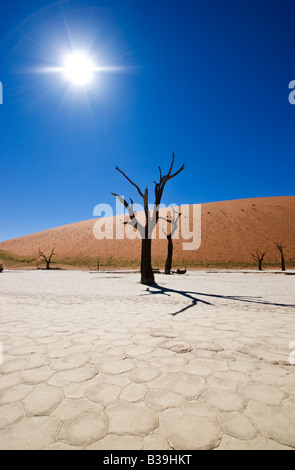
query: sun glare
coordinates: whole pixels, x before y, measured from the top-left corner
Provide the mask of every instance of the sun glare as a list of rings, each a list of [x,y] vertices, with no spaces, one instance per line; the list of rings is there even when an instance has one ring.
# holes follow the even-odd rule
[[[95,69],[94,65],[91,60],[86,54],[80,53],[74,53],[67,57],[65,61],[64,70],[64,74],[67,80],[68,80],[74,84],[79,85],[85,85],[91,82],[92,80]]]

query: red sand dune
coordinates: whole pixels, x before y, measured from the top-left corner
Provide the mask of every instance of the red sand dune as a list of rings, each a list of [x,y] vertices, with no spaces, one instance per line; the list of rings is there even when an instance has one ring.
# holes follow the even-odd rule
[[[295,257],[295,196],[246,199],[202,204],[201,247],[195,251],[183,251],[182,246],[183,240],[174,240],[174,261],[182,266],[189,266],[195,263],[215,264],[222,263],[246,263],[251,262],[250,252],[256,249],[263,251],[268,250],[266,261],[271,262],[279,262],[279,254],[274,242],[281,242],[285,247],[286,259]],[[17,256],[37,258],[39,248],[44,252],[49,253],[54,246],[58,259],[67,258],[92,258],[94,262],[98,259],[105,260],[109,258],[122,262],[140,259],[140,240],[98,240],[94,237],[92,229],[97,219],[92,219],[63,226],[0,243],[0,250],[6,250]],[[167,240],[154,240],[152,251],[155,267],[163,267],[158,264],[166,258]]]

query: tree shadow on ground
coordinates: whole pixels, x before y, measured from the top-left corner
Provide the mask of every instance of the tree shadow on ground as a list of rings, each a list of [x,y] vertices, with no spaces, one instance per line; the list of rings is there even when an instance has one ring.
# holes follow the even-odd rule
[[[157,295],[157,294],[169,296],[172,294],[177,294],[192,302],[176,312],[170,314],[174,316],[187,310],[193,307],[199,303],[202,303],[208,305],[215,305],[210,302],[197,297],[198,296],[220,299],[229,300],[254,304],[260,304],[272,306],[277,307],[284,307],[295,308],[295,304],[287,304],[270,302],[262,299],[261,297],[245,296],[229,296],[217,294],[211,294],[198,292],[188,291],[183,291],[161,286],[155,283],[148,287],[147,286],[146,292],[148,293],[142,295]]]

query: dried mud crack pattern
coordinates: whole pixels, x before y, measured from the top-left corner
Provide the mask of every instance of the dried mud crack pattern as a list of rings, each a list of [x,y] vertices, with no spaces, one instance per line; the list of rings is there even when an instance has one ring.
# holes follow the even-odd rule
[[[194,272],[182,279],[159,276],[159,280],[171,289],[169,296],[149,295],[133,274],[126,274],[107,279],[96,275],[95,279],[86,272],[21,272],[1,278],[3,293],[0,322],[0,338],[3,348],[3,362],[0,366],[0,449],[141,449],[162,450],[219,449],[295,449],[295,368],[289,361],[289,343],[295,339],[294,281],[292,276],[283,277],[255,274],[247,274],[247,285],[241,273],[226,274],[226,283],[222,273]],[[180,292],[195,292],[195,298],[209,302],[196,302],[192,305]]]

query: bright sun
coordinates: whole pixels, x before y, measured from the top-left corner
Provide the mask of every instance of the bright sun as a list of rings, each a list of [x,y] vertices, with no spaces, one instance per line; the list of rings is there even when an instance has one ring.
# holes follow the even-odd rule
[[[86,54],[80,53],[74,53],[67,57],[65,61],[64,72],[66,78],[73,83],[77,85],[85,85],[91,82],[95,68],[91,60]]]

